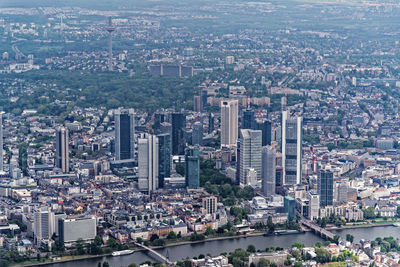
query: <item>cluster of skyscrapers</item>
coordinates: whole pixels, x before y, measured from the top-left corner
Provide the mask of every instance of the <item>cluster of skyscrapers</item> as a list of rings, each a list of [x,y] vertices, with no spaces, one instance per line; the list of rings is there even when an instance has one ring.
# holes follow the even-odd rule
[[[275,193],[276,186],[296,185],[302,183],[302,117],[298,116],[289,118],[288,111],[283,110],[280,128],[280,139],[276,138],[278,142],[272,143],[272,124],[270,120],[264,119],[258,119],[253,109],[245,109],[242,113],[241,126],[239,131],[239,109],[238,100],[225,100],[221,102],[221,148],[236,148],[236,183],[244,186],[247,185],[256,186],[261,183],[262,191],[265,195],[269,196]],[[282,158],[277,165],[277,146],[279,142]]]
[[[184,136],[184,131],[186,124],[186,118],[185,114],[179,112],[175,112],[168,114],[160,113],[156,113],[154,117],[154,134],[146,133],[139,134],[137,140],[137,156],[135,154],[135,119],[134,110],[130,109],[120,109],[115,112],[115,156],[116,160],[135,160],[137,157],[138,166],[138,189],[143,192],[151,193],[151,192],[164,187],[166,178],[171,176],[172,155],[180,155],[185,157],[185,170],[186,186],[189,188],[198,188],[200,185],[200,153],[198,148],[194,147],[186,148],[186,144]],[[166,126],[167,114],[170,118],[170,124]]]

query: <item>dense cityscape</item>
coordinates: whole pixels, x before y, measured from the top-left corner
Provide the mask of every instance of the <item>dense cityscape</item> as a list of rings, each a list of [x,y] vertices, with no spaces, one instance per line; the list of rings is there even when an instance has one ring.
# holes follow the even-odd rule
[[[188,1],[89,0],[53,1],[1,0],[0,5],[0,234],[0,266],[22,266],[47,265],[58,267],[82,266],[119,267],[179,266],[184,267],[353,266],[400,266],[400,50],[399,35],[400,3],[394,0],[295,0],[280,1],[214,0]]]

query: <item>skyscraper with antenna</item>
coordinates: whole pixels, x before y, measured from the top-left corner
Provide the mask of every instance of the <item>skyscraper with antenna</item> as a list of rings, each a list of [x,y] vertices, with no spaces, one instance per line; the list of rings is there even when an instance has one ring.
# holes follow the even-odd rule
[[[115,27],[113,27],[112,23],[112,19],[110,16],[108,19],[109,22],[107,27],[104,28],[109,32],[109,46],[108,63],[108,67],[109,71],[111,71],[113,70],[112,59],[112,32],[115,31]]]

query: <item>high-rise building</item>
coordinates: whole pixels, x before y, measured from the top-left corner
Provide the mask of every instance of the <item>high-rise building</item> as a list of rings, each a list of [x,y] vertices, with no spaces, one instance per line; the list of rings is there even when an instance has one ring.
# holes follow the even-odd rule
[[[298,117],[294,119],[288,119],[287,115],[287,111],[282,111],[282,126],[281,143],[283,175],[283,179],[284,185],[293,185],[301,183],[302,173],[302,117]]]
[[[289,196],[285,196],[284,199],[284,209],[286,214],[287,212],[289,220],[290,219],[294,219],[296,215],[295,211],[296,203],[295,199],[294,198]]]
[[[208,120],[208,133],[211,134],[214,130],[214,117],[212,113],[209,113]]]
[[[235,146],[238,138],[238,100],[225,100],[221,102],[221,147],[228,147]]]
[[[320,203],[320,199],[318,194],[314,192],[310,191],[309,193],[308,191],[309,209],[308,215],[309,215],[308,219],[313,220],[315,220],[319,218]]]
[[[61,127],[56,130],[56,167],[60,168],[64,174],[69,172],[69,136],[68,129],[63,127]]]
[[[167,133],[165,134],[161,134],[157,136],[159,141],[159,187],[162,188],[164,187],[164,179],[171,176],[171,135]]]
[[[199,95],[194,95],[194,101],[193,99],[194,103],[193,103],[194,105],[193,110],[196,112],[201,112],[202,110],[201,96]]]
[[[262,120],[257,120],[255,124],[255,129],[257,130],[261,130],[262,132],[262,146],[264,146],[271,145],[272,137],[272,125],[271,121],[267,120],[261,121]]]
[[[202,199],[203,209],[204,209],[206,214],[213,214],[217,212],[217,210],[218,198],[215,196],[207,196],[209,197],[205,197]]]
[[[320,170],[318,173],[318,193],[320,197],[320,206],[323,207],[331,205],[333,205],[333,174],[331,171],[327,170]]]
[[[262,169],[261,173],[262,173],[261,177],[262,181],[262,191],[265,197],[266,196],[271,196],[275,194],[276,180],[276,151],[273,147],[267,146],[268,147],[263,147],[262,152]]]
[[[342,204],[346,202],[347,200],[348,191],[348,187],[346,183],[344,182],[338,182],[337,184],[336,182],[335,191],[336,191],[335,194],[336,201],[338,204]]]
[[[80,238],[84,241],[88,241],[93,240],[96,236],[96,217],[88,217],[86,218],[70,219],[62,218],[58,220],[59,228],[59,239],[62,244],[77,242]]]
[[[198,148],[194,147],[190,147],[185,150],[185,174],[186,186],[191,189],[199,188],[200,186],[200,153]]]
[[[240,176],[241,178],[241,168],[240,170],[241,164],[241,143],[240,138],[237,142],[236,151],[236,166],[235,183],[236,185],[240,185],[241,181]]]
[[[256,129],[255,126],[255,114],[253,110],[251,109],[245,109],[247,110],[243,110],[242,123],[241,129]]]
[[[135,138],[134,140],[135,134],[135,117],[133,109],[120,109],[115,112],[115,156],[116,160],[134,159],[134,150],[135,144],[134,145]]]
[[[262,150],[261,141],[262,132],[258,130],[254,130],[244,129],[240,131],[240,183],[245,185],[249,185],[248,176],[250,170],[257,172],[256,173],[257,181],[261,179],[261,148]]]
[[[175,155],[183,155],[184,153],[185,146],[184,133],[184,129],[186,126],[186,118],[184,114],[176,112],[171,114],[172,116],[172,154]]]
[[[0,113],[0,172],[2,172],[4,170],[3,165],[3,115],[4,114]]]
[[[166,121],[165,115],[167,114],[161,113],[155,113],[154,116],[154,120],[153,129],[155,133],[160,133],[161,125],[162,123]]]
[[[41,209],[35,212],[34,215],[34,237],[36,244],[40,244],[42,242],[40,241],[50,240],[54,232],[54,213],[50,211],[49,212],[47,208],[41,208]]]
[[[192,145],[202,145],[203,139],[203,126],[201,122],[195,122],[192,127]]]
[[[148,193],[158,189],[158,185],[159,181],[158,179],[159,175],[159,141],[156,135],[148,135],[138,140],[138,167],[139,171],[138,182],[140,191],[148,191]]]
[[[207,101],[208,103],[207,99],[208,101],[208,91],[206,90],[202,90],[201,95],[201,102],[202,110],[204,113],[207,109],[208,105]]]

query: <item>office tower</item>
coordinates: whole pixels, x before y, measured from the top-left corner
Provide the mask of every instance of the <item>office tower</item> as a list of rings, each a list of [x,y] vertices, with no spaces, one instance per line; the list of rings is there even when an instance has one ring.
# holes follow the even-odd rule
[[[211,134],[214,130],[214,117],[212,113],[209,113],[208,120],[208,133]]]
[[[202,90],[201,95],[201,108],[204,113],[207,109],[208,105],[207,101],[208,99],[208,91],[206,90]]]
[[[255,129],[257,130],[261,130],[262,132],[262,146],[264,146],[271,145],[272,137],[272,125],[271,121],[267,120],[261,121],[263,120],[257,120],[255,124]]]
[[[254,130],[244,129],[240,131],[240,183],[246,185],[250,184],[248,180],[249,171],[254,169],[256,173],[257,180],[261,180],[261,148],[262,150],[261,141],[262,132],[258,130]]]
[[[262,172],[261,170],[262,176],[262,191],[264,195],[264,196],[268,196],[268,197],[275,194],[276,174],[276,150],[272,147],[267,146],[269,147],[263,147],[262,152]]]
[[[96,236],[96,217],[88,217],[84,218],[70,219],[62,218],[58,220],[59,235],[59,239],[62,244],[71,243],[75,242],[80,239],[84,241],[88,241],[93,240]]]
[[[42,240],[50,240],[54,232],[54,213],[47,210],[47,208],[41,208],[41,209],[35,212],[34,215],[34,232],[35,240],[36,244],[40,244]]]
[[[227,100],[225,101],[221,101],[221,147],[228,147],[235,146],[238,138],[238,100]]]
[[[157,136],[159,141],[159,188],[163,188],[164,186],[164,179],[171,176],[171,135],[168,133],[164,133],[166,134],[161,134]]]
[[[0,113],[0,172],[2,172],[4,170],[3,165],[3,115],[4,114]]]
[[[294,119],[288,119],[287,115],[287,111],[282,111],[282,126],[281,143],[283,175],[283,179],[284,185],[291,185],[300,184],[302,175],[302,117],[298,117]]]
[[[236,166],[235,183],[236,185],[240,185],[240,181],[241,171],[240,166],[241,168],[241,143],[240,138],[237,142],[236,157]]]
[[[244,129],[256,129],[255,126],[255,115],[254,111],[250,109],[247,109],[243,111],[242,124],[241,128]]]
[[[320,196],[320,206],[323,207],[333,205],[333,174],[331,171],[327,170],[320,170],[318,173],[318,193]]]
[[[192,145],[202,145],[203,137],[203,126],[201,122],[196,122],[193,124],[192,133]]]
[[[172,113],[172,154],[175,155],[183,155],[184,153],[185,144],[184,135],[184,129],[186,126],[186,118],[184,114],[182,113]]]
[[[109,45],[108,62],[108,67],[109,71],[111,71],[113,70],[112,57],[112,32],[115,31],[115,27],[113,27],[112,22],[112,20],[110,16],[109,18],[109,22],[107,27],[105,27],[106,31],[110,32],[109,33]]]
[[[345,203],[347,200],[348,191],[348,187],[346,183],[344,182],[341,182],[337,183],[335,188],[336,190],[335,197],[336,195],[336,202],[339,204]]]
[[[138,182],[140,191],[146,191],[146,190],[150,193],[158,188],[159,164],[159,142],[158,138],[154,135],[148,135],[143,138],[138,139],[138,163],[139,175]]]
[[[196,112],[201,112],[202,110],[201,96],[197,95],[194,95],[194,101],[193,105],[194,103],[193,110]]]
[[[68,129],[63,127],[61,127],[56,130],[56,167],[60,168],[64,174],[69,172],[69,144]]]
[[[165,114],[163,113],[155,113],[154,116],[154,121],[153,128],[154,132],[159,133],[160,133],[161,125],[162,123],[166,121]]]
[[[210,196],[202,199],[203,209],[204,209],[206,214],[213,214],[217,212],[217,208],[218,198],[215,196]]]
[[[319,196],[317,193],[311,191],[309,193],[308,191],[309,209],[308,215],[309,215],[308,219],[313,220],[315,220],[319,218],[320,201]]]
[[[186,186],[191,189],[199,188],[200,186],[200,153],[198,148],[194,147],[190,147],[185,150],[185,172]]]
[[[115,111],[115,156],[116,160],[134,159],[134,151],[135,121],[134,109],[119,109]]]
[[[296,203],[295,199],[289,196],[285,196],[284,199],[284,209],[286,214],[287,212],[289,220],[290,219],[294,219],[296,215],[295,211]]]

